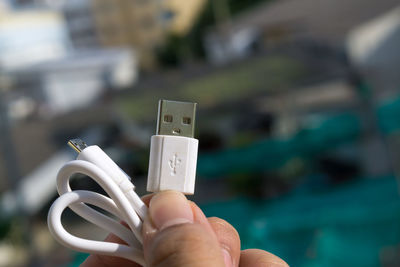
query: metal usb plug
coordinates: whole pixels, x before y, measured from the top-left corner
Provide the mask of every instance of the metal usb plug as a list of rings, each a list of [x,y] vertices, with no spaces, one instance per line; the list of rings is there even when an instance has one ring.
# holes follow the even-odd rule
[[[189,137],[193,138],[194,135],[195,117],[197,103],[164,100],[160,100],[158,109],[157,132],[158,135],[173,135],[178,136]]]

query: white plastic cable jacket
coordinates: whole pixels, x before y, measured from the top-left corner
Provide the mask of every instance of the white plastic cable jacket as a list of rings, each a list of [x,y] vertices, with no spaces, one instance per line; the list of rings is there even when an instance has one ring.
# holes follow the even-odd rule
[[[142,226],[142,221],[148,210],[145,205],[134,191],[134,186],[129,180],[125,179],[118,184],[104,171],[93,163],[82,160],[75,160],[66,164],[59,172],[57,178],[57,189],[60,196],[53,204],[50,209],[48,216],[48,224],[50,231],[58,242],[71,249],[87,253],[107,255],[120,257],[128,259],[144,265],[141,230]],[[114,234],[124,240],[128,245],[117,244],[111,242],[97,241],[80,238],[70,234],[66,231],[61,222],[61,216],[63,212],[68,206],[77,214],[88,221]],[[99,184],[110,197],[105,196],[97,193],[83,190],[72,191],[69,182],[72,174],[80,173],[89,176]],[[126,222],[130,229],[126,228],[117,221],[97,211],[85,204],[90,204],[98,207],[114,215],[121,220]]]
[[[136,193],[130,177],[97,145],[88,145],[80,139],[70,139],[67,144],[78,153],[77,159],[66,164],[61,168],[57,176],[57,189],[60,196],[50,208],[48,216],[48,226],[51,233],[58,242],[71,249],[88,253],[114,256],[128,259],[144,265],[144,260],[142,244],[142,222],[147,215],[147,207]],[[160,100],[157,119],[157,134],[151,138],[151,143],[147,189],[151,192],[158,192],[166,190],[174,190],[187,194],[193,194],[195,189],[196,167],[197,162],[198,140],[193,138],[196,107],[195,103]],[[67,207],[86,220],[121,238],[127,245],[108,242],[90,240],[77,237],[67,232],[61,222],[62,213]],[[81,190],[72,191],[69,182],[70,178],[77,173],[87,175],[97,182],[104,190],[108,196],[89,191]],[[118,218],[118,221],[92,208],[88,204],[101,208]],[[128,224],[128,228],[120,224],[121,220]]]

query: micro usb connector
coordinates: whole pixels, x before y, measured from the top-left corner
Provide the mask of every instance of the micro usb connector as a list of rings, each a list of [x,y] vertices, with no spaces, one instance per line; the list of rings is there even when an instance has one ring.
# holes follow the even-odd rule
[[[149,167],[148,176],[147,191],[156,192],[166,190],[175,190],[187,194],[194,194],[198,146],[198,140],[194,138],[194,127],[195,121],[196,103],[161,100],[159,102],[157,125],[156,135],[152,136],[151,141]]]
[[[183,102],[164,100],[160,100],[158,109],[157,132],[158,135],[171,135],[189,137],[193,137],[194,135],[195,116],[197,103]]]
[[[78,153],[82,152],[86,147],[88,147],[86,143],[80,139],[72,139],[68,141],[68,145]]]

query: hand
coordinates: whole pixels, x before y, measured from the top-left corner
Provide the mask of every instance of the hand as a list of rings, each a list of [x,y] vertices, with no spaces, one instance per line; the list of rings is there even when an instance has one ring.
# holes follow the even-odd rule
[[[256,249],[251,249],[240,251],[240,238],[235,228],[225,221],[217,217],[207,218],[196,204],[187,200],[183,194],[172,191],[165,191],[157,194],[147,196],[143,199],[149,206],[149,214],[143,224],[143,242],[146,265],[155,267],[208,266],[212,266],[268,267],[289,266],[278,257],[268,252]],[[96,255],[90,255],[80,267],[112,267],[117,266],[138,267],[139,265],[127,260],[115,257]],[[124,243],[118,237],[111,235],[105,241]]]

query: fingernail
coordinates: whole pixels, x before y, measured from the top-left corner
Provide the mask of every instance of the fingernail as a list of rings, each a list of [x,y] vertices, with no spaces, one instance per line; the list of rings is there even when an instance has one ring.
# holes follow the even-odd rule
[[[232,258],[230,254],[227,250],[223,248],[222,251],[224,259],[225,266],[227,267],[231,267],[235,266],[233,264]]]
[[[164,191],[157,194],[151,199],[149,207],[149,211],[150,217],[155,227],[160,230],[176,225],[186,223],[193,223],[194,219],[192,210],[190,205],[185,196],[181,193],[174,191]]]

